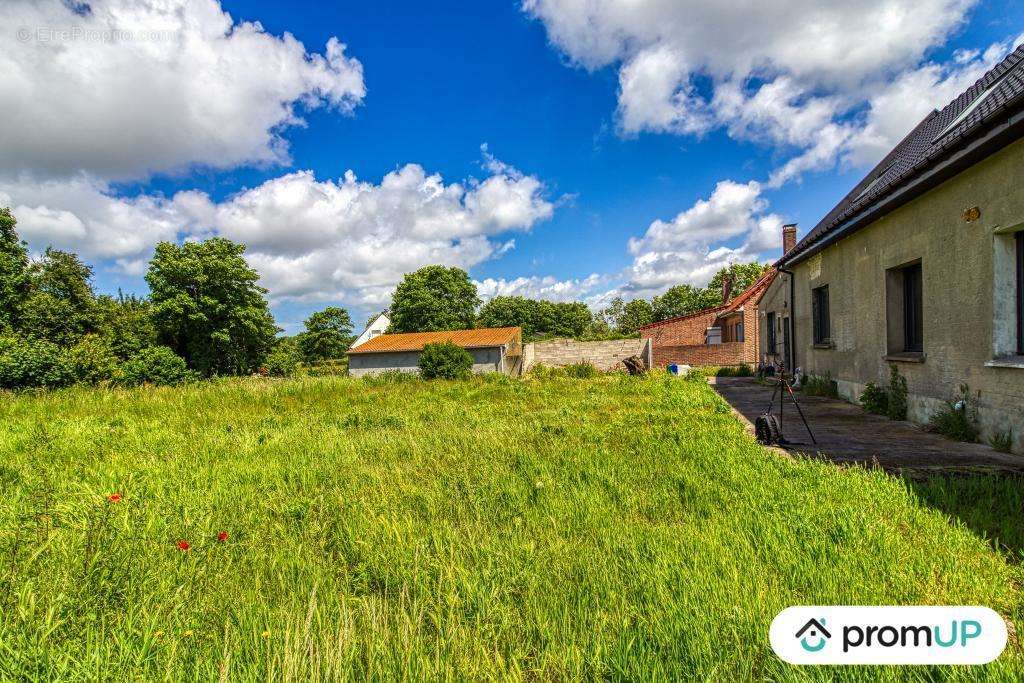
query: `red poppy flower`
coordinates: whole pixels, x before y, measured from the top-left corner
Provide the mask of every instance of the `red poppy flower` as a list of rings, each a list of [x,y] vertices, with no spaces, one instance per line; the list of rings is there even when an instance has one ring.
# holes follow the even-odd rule
[[[189,543],[185,540],[181,540],[177,542],[177,547],[182,551],[188,551],[191,547]]]
[[[108,496],[108,501],[112,503],[119,503],[122,499],[122,495],[119,493],[114,493]]]
[[[222,531],[217,534],[217,541],[222,543],[227,541],[228,539],[228,532],[224,531]]]

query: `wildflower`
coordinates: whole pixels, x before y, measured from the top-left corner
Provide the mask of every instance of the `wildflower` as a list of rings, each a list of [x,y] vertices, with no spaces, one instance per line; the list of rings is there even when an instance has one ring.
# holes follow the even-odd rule
[[[194,633],[194,631],[190,629],[185,631],[184,632],[184,636],[189,637],[191,637]]]
[[[227,541],[229,536],[227,531],[220,531],[217,535],[217,541],[222,543]]]
[[[191,546],[187,541],[183,540],[179,540],[177,544],[178,549],[184,552],[189,550]]]
[[[111,503],[119,503],[122,499],[122,495],[116,492],[109,495],[107,500]]]
[[[272,633],[268,630],[266,630],[262,633],[262,637],[265,639],[270,638],[271,634]]]
[[[163,637],[164,633],[164,631],[163,630],[159,630],[154,633],[154,637],[159,639]]]

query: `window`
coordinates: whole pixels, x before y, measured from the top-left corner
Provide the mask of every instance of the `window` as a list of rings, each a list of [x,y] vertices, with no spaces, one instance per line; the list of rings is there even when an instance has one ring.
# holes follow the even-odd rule
[[[1017,341],[1017,353],[1024,356],[1024,232],[1018,232],[1016,235],[1016,253],[1017,287],[1016,295]]]
[[[744,329],[744,325],[742,321],[739,321],[736,326],[736,341],[741,342],[745,341]]]
[[[777,342],[776,319],[776,312],[768,312],[766,316],[767,344],[767,353],[771,355],[777,354]]]
[[[902,269],[903,284],[904,339],[903,352],[923,353],[922,283],[922,264],[918,263]]]
[[[813,341],[815,345],[824,345],[829,343],[831,339],[830,325],[829,296],[828,285],[812,289],[812,307]]]

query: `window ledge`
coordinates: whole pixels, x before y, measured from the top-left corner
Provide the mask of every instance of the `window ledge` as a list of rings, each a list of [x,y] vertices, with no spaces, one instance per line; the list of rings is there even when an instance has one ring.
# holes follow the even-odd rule
[[[832,341],[828,340],[823,342],[813,344],[813,348],[817,349],[826,350],[835,348],[835,344]]]
[[[1024,369],[1024,356],[1019,355],[1017,356],[1011,356],[995,358],[984,363],[985,367],[994,368]]]
[[[926,359],[926,355],[923,353],[909,353],[898,353],[885,355],[883,359],[890,362],[915,363],[924,363]]]

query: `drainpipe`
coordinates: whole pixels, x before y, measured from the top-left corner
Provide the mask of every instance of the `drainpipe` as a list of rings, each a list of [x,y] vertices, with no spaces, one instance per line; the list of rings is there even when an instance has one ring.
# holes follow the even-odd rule
[[[789,316],[790,338],[790,358],[787,360],[789,364],[789,370],[791,374],[795,373],[796,365],[796,349],[795,320],[796,316],[795,305],[795,284],[794,273],[790,270],[779,267],[778,271],[788,275],[790,284],[790,300],[789,304],[790,312]]]

